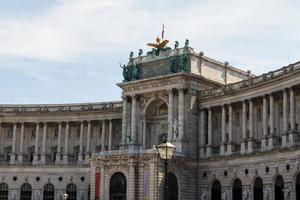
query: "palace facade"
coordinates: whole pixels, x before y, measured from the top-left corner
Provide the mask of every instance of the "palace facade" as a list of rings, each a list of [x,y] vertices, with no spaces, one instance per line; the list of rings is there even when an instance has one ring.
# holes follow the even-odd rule
[[[300,150],[299,146],[300,100],[300,63],[295,63],[258,76],[212,59],[194,51],[186,42],[185,47],[154,49],[143,56],[141,51],[137,57],[130,56],[128,64],[123,66],[124,81],[118,84],[122,91],[122,101],[97,103],[46,105],[0,105],[0,199],[45,200],[61,200],[62,194],[67,193],[71,200],[147,199],[156,200],[163,198],[163,164],[159,158],[155,146],[168,136],[170,142],[176,146],[176,152],[169,164],[169,199],[190,199],[212,200],[227,199],[242,200],[300,199]]]

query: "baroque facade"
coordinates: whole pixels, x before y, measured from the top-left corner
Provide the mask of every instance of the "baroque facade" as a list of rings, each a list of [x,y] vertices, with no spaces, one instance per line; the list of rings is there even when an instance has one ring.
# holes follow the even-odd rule
[[[300,199],[300,152],[299,148],[300,98],[300,63],[294,63],[271,72],[256,76],[231,66],[227,63],[222,63],[205,56],[202,52],[198,53],[188,46],[188,41],[184,47],[155,49],[145,55],[140,52],[138,58],[131,55],[127,65],[122,66],[124,81],[118,84],[122,91],[123,101],[98,103],[47,105],[0,105],[0,199],[53,199],[58,200],[66,192],[70,199],[90,200],[99,199],[163,199],[163,164],[159,158],[155,147],[167,136],[170,142],[176,146],[176,152],[169,165],[169,199],[235,199],[251,200],[256,199]]]

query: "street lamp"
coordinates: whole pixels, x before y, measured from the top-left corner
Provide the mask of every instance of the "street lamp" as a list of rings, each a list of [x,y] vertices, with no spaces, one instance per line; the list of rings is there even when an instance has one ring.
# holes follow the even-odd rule
[[[69,195],[65,193],[61,195],[62,199],[63,200],[67,200],[68,196]]]
[[[164,161],[164,169],[165,167],[164,174],[164,178],[165,176],[164,183],[164,199],[167,200],[168,198],[168,182],[167,178],[168,168],[168,161],[171,159],[176,148],[174,145],[168,142],[168,138],[166,136],[165,142],[158,145],[156,148],[160,157],[160,159]]]

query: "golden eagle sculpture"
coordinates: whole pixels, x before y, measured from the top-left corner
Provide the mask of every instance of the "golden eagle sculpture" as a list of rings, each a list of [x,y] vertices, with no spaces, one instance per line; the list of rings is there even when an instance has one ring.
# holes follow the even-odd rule
[[[169,41],[170,40],[161,40],[160,37],[157,37],[156,39],[156,43],[147,43],[148,46],[151,47],[158,49],[162,49],[166,46]]]

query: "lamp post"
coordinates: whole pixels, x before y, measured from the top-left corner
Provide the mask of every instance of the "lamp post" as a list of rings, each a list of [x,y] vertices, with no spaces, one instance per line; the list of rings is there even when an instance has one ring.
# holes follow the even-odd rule
[[[68,196],[69,195],[65,193],[61,195],[61,199],[63,200],[67,200]]]
[[[160,159],[164,161],[164,200],[168,200],[168,182],[167,178],[168,168],[168,161],[171,159],[176,148],[174,145],[168,142],[168,138],[166,136],[165,142],[162,143],[157,146],[156,148],[160,157]]]

